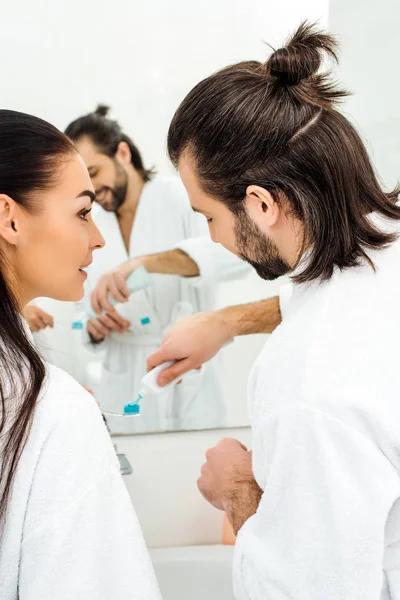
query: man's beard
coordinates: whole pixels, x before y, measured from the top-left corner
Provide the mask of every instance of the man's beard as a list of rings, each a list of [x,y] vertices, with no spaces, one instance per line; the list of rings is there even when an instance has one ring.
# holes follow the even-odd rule
[[[291,271],[291,267],[280,256],[278,249],[274,243],[263,235],[255,223],[254,224],[244,211],[239,214],[235,214],[235,232],[236,242],[240,257],[250,264],[261,278],[267,280],[274,280],[286,274]]]
[[[117,212],[124,202],[126,198],[128,183],[128,178],[126,173],[122,166],[115,160],[116,176],[114,187],[104,186],[97,191],[97,195],[99,196],[98,202],[105,211],[118,213]],[[101,201],[101,194],[107,195],[111,195],[111,199],[104,202]]]

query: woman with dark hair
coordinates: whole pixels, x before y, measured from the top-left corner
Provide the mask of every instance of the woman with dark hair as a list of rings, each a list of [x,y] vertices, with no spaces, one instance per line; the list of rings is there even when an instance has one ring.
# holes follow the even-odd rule
[[[86,278],[85,268],[91,263],[93,250],[103,247],[104,241],[89,215],[95,194],[86,167],[70,140],[53,126],[33,116],[6,110],[0,110],[0,473],[0,596],[2,600],[61,600],[69,598],[90,600],[159,598],[158,590],[141,531],[119,472],[118,462],[100,413],[93,398],[67,374],[43,361],[35,348],[27,325],[20,315],[24,307],[37,296],[77,302],[83,295],[83,285]]]
[[[361,139],[349,121],[337,109],[336,103],[346,94],[318,69],[326,56],[336,57],[336,40],[304,23],[285,47],[274,51],[265,63],[250,61],[230,66],[200,82],[182,102],[171,123],[168,139],[169,153],[182,178],[193,208],[207,216],[212,238],[251,263],[261,277],[270,280],[289,273],[293,281],[281,298],[190,318],[169,332],[161,349],[149,360],[149,368],[166,360],[181,359],[163,377],[176,376],[213,356],[225,339],[242,333],[273,332],[250,376],[249,403],[253,437],[253,456],[237,441],[225,440],[209,452],[198,483],[203,495],[215,506],[226,511],[238,536],[234,568],[236,597],[241,600],[372,600],[400,598],[400,409],[398,375],[398,343],[400,336],[400,208],[396,203],[398,190],[388,193],[381,188]]]

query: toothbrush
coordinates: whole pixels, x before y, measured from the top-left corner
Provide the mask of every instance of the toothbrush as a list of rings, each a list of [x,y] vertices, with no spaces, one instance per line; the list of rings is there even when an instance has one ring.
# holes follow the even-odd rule
[[[80,320],[72,322],[71,327],[68,327],[64,325],[60,325],[60,324],[55,322],[53,326],[53,328],[55,328],[62,331],[69,332],[73,330],[82,330],[84,327],[83,318]]]

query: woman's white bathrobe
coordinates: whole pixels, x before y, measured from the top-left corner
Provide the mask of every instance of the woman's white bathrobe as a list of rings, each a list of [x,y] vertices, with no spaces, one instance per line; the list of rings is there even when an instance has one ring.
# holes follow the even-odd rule
[[[249,400],[253,437],[253,470],[258,483],[264,492],[258,511],[244,525],[239,533],[236,547],[234,573],[236,599],[244,600],[400,600],[400,590],[400,243],[396,243],[387,249],[369,253],[376,265],[376,273],[367,265],[335,273],[332,279],[326,283],[293,284],[291,298],[281,299],[283,321],[268,341],[253,369],[249,385]]]
[[[160,600],[156,579],[137,519],[119,470],[119,464],[99,409],[94,400],[79,384],[63,371],[48,365],[48,376],[35,413],[33,424],[25,449],[18,465],[3,537],[0,541],[0,600]]]

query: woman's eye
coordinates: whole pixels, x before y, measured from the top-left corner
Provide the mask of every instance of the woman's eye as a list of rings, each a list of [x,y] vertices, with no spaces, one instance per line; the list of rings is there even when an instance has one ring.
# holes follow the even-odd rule
[[[88,209],[80,213],[79,214],[78,216],[83,220],[87,222],[88,222],[87,216],[91,211],[91,209]]]
[[[210,223],[211,223],[213,219],[211,218],[207,218],[207,222]]]

